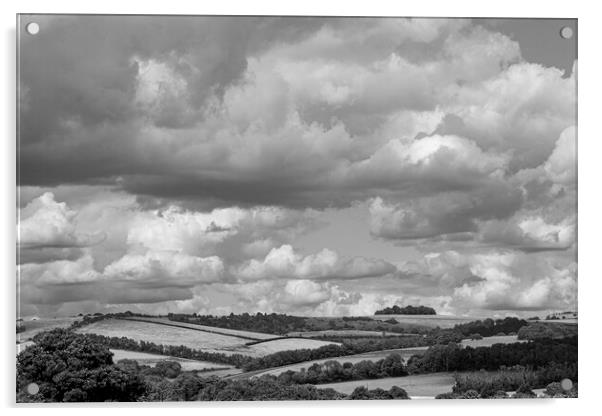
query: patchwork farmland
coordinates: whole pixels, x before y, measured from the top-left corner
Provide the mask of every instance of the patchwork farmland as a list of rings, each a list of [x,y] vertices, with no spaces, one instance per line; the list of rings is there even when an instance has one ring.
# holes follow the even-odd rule
[[[389,350],[384,350],[352,355],[314,360],[263,370],[240,374],[233,377],[234,378],[260,377],[264,375],[272,375],[277,376],[287,371],[298,371],[309,368],[314,364],[321,364],[330,361],[337,361],[342,364],[347,363],[355,364],[364,361],[371,361],[375,362],[386,358],[391,354],[399,354],[405,362],[413,355],[421,355],[426,351],[427,347],[417,347],[415,348],[408,348]]]
[[[152,342],[158,344],[177,346],[182,345],[194,349],[210,352],[216,352],[226,354],[241,354],[253,357],[259,357],[276,352],[294,349],[313,349],[336,343],[303,338],[288,338],[284,339],[270,334],[273,339],[265,339],[267,334],[254,333],[245,331],[237,331],[211,327],[197,328],[197,324],[189,324],[164,320],[160,318],[127,319],[117,319],[113,318],[103,320],[78,328],[77,332],[85,334],[96,334],[111,337],[125,337],[140,341]],[[235,335],[226,335],[224,331],[228,332]]]

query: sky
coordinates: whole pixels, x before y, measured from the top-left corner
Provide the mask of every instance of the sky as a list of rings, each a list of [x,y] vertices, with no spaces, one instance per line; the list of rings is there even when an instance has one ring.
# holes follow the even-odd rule
[[[575,20],[474,19],[86,16],[22,16],[21,27],[34,20],[41,25],[37,36],[20,32],[19,58],[18,219],[18,313],[22,316],[53,316],[126,310],[158,314],[171,312],[210,314],[272,312],[302,315],[369,315],[386,306],[416,304],[434,307],[439,313],[472,316],[527,316],[577,308],[576,38],[564,39],[558,34],[564,25],[577,29]]]

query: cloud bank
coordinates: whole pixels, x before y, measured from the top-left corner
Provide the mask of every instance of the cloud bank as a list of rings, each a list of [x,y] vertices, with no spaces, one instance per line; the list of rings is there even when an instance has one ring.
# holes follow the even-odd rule
[[[138,309],[153,312],[180,310],[211,313],[253,310],[334,314],[367,314],[395,302],[426,303],[446,312],[542,310],[576,308],[576,61],[572,73],[524,59],[520,41],[479,22],[462,19],[214,17],[149,17],[53,16],[44,21],[44,37],[23,37],[20,61],[19,246],[20,297],[24,313],[70,313],[80,307],[86,310]],[[345,254],[350,242],[333,235],[327,247],[315,236],[338,219],[344,220],[351,209],[362,224],[355,239],[362,244],[377,241],[390,247],[386,258]]]

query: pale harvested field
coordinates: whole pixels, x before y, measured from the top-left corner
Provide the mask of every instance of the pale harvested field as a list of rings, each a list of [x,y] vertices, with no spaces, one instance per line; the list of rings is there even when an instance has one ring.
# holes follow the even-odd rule
[[[177,361],[181,366],[183,371],[191,371],[209,369],[211,368],[216,369],[228,369],[232,367],[225,364],[203,361],[199,361],[181,358],[141,352],[135,351],[129,351],[117,349],[110,349],[113,354],[113,362],[117,362],[124,359],[129,359],[137,361],[141,365],[145,365],[153,367],[160,361]]]
[[[450,392],[455,382],[453,373],[434,373],[430,374],[414,375],[402,377],[388,378],[370,380],[361,380],[337,383],[315,385],[319,388],[332,388],[342,393],[349,394],[357,387],[364,386],[370,389],[380,388],[387,390],[394,386],[398,386],[406,391],[411,398],[432,398],[439,394]]]
[[[131,319],[139,321],[144,321],[187,328],[225,335],[245,338],[249,338],[251,340],[263,340],[281,337],[278,335],[247,331],[229,329],[195,324],[175,321],[172,321],[167,318],[136,317],[135,317]]]
[[[370,317],[376,320],[387,320],[392,318],[397,320],[401,324],[406,324],[430,327],[451,328],[457,324],[461,324],[484,318],[451,316],[441,315],[374,315]]]
[[[473,340],[465,339],[460,343],[464,346],[469,346],[474,348],[479,347],[488,347],[498,343],[507,344],[521,342],[526,342],[526,340],[519,340],[516,335],[509,335],[505,336],[497,336],[485,337],[480,340]]]
[[[147,341],[167,345],[173,345],[177,346],[182,345],[195,349],[218,351],[233,351],[242,347],[246,341],[244,339],[223,335],[191,330],[186,328],[163,325],[157,323],[133,321],[118,319],[107,319],[76,329],[80,333],[90,333],[113,337],[125,337],[133,339],[137,341]]]

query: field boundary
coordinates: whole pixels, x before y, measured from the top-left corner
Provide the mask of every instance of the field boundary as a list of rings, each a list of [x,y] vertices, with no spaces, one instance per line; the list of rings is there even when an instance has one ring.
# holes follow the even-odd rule
[[[195,331],[199,331],[203,332],[210,333],[237,338],[253,341],[262,341],[260,342],[270,341],[276,339],[280,339],[280,337],[276,338],[272,338],[265,340],[259,340],[256,338],[241,335],[237,335],[230,333],[223,332],[216,330],[210,330],[203,328],[194,328],[190,326],[186,326],[177,324],[176,321],[172,321],[175,323],[161,322],[150,320],[146,320],[142,318],[116,317],[115,319],[134,321],[154,324],[174,327],[188,329]],[[191,325],[195,325],[190,323],[189,323]]]
[[[297,339],[295,338],[304,339],[311,339],[309,338],[299,337],[279,336],[281,337],[277,337],[268,339],[254,340],[244,344],[247,346],[251,346],[267,342],[286,339]]]

